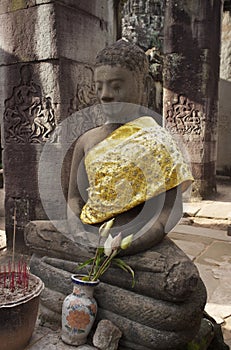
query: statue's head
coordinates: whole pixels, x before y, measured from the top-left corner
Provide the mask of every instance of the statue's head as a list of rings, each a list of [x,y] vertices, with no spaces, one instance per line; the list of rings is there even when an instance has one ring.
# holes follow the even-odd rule
[[[95,75],[96,93],[100,102],[102,103],[111,102],[128,102],[138,104],[145,104],[147,99],[147,91],[149,67],[148,59],[144,51],[134,44],[122,39],[121,39],[111,45],[105,48],[97,54],[95,68]]]

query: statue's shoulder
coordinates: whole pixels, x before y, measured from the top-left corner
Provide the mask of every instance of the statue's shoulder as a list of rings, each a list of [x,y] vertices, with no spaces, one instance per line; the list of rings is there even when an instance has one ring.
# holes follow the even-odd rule
[[[102,126],[98,126],[93,128],[86,131],[81,135],[79,137],[77,141],[79,142],[77,143],[84,143],[88,141],[93,137],[95,137],[101,133],[104,128],[104,125],[100,125]]]
[[[79,147],[83,149],[85,154],[88,153],[89,150],[104,139],[107,135],[107,129],[104,124],[100,126],[96,127],[89,130],[80,136],[76,144],[76,147],[79,148]]]

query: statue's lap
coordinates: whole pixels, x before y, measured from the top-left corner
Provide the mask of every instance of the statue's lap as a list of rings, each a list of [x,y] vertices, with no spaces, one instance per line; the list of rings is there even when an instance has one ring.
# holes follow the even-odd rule
[[[166,238],[150,250],[131,256],[122,258],[134,269],[136,282],[133,289],[130,276],[119,269],[112,267],[102,278],[100,284],[97,288],[95,293],[99,306],[99,318],[108,318],[119,326],[125,336],[125,342],[136,343],[149,349],[171,349],[171,344],[175,344],[175,349],[182,344],[186,344],[198,332],[206,299],[206,291],[195,266],[187,256],[170,239]],[[76,264],[84,260],[89,256],[89,252],[82,250],[84,243],[76,244],[69,240],[67,236],[57,232],[50,222],[31,222],[26,229],[25,235],[27,243],[32,250],[38,254],[60,258],[42,258],[41,263],[47,261],[47,269],[57,268],[61,271],[68,271],[76,274]],[[36,265],[35,272],[43,277],[43,270],[39,271],[38,261],[32,267]],[[48,289],[56,289],[48,279],[46,285]],[[163,346],[156,343],[158,338]],[[135,332],[130,331],[135,328]]]

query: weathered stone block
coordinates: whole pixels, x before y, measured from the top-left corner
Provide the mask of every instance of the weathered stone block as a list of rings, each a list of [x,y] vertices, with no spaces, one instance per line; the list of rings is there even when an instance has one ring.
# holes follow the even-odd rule
[[[90,1],[81,0],[75,1],[77,0],[61,0],[59,2],[66,6],[81,10],[89,14],[101,18],[99,19],[103,19],[107,18],[108,14],[108,7],[111,1],[105,0],[94,0],[94,2]],[[45,0],[36,0],[36,3],[40,3]]]
[[[0,14],[12,12],[25,9],[36,5],[36,0],[10,0],[12,1],[6,0],[2,0],[0,3]],[[51,2],[47,0],[46,1],[44,0],[44,4],[46,2]]]
[[[47,307],[50,310],[60,315],[62,312],[62,305],[64,300],[66,296],[66,294],[58,293],[60,292],[56,292],[53,290],[48,289],[50,288],[45,288],[42,292],[40,296],[40,301],[42,305]]]
[[[169,0],[166,9],[166,18],[168,19],[165,24],[165,52],[167,53],[171,52],[186,51],[190,48],[187,42],[191,42],[193,49],[197,48],[212,47],[214,48],[214,52],[219,52],[219,43],[214,41],[214,34],[219,32],[220,24],[220,16],[218,15],[221,11],[221,1],[210,3],[206,3],[203,11],[201,7],[201,2],[197,0],[193,2],[180,0],[177,3],[173,0]],[[213,21],[208,22],[208,18],[212,17]],[[205,23],[207,23],[206,29],[205,27]]]
[[[228,175],[231,170],[231,144],[230,140],[231,136],[231,98],[230,100],[231,92],[231,44],[230,46],[231,38],[231,14],[229,10],[223,13],[222,27],[221,50],[220,74],[219,95],[219,108],[218,131],[218,144],[217,161],[217,165],[219,169],[223,174]]]
[[[15,197],[19,197],[24,194],[27,197],[37,198],[38,194],[37,178],[37,174],[39,158],[41,154],[42,150],[42,145],[24,144],[19,144],[18,143],[5,146],[3,154],[4,158],[4,166],[5,184],[5,188],[7,196]],[[29,180],[25,175],[25,174],[29,175]]]
[[[231,141],[230,143],[231,135],[231,119],[230,115],[231,107],[231,98],[230,100],[231,92],[231,73],[230,76],[230,80],[226,80],[222,79],[220,80],[219,91],[219,107],[218,130],[218,136],[217,163],[217,167],[227,176],[231,170],[231,156],[230,158],[231,150]],[[231,57],[231,47],[230,49],[230,59]],[[230,26],[231,28],[231,23]]]
[[[93,63],[95,54],[92,55],[91,52],[97,53],[96,52],[106,46],[106,43],[110,42],[111,38],[108,36],[106,22],[102,21],[98,18],[94,16],[91,16],[86,13],[75,10],[70,7],[63,6],[57,3],[55,7],[56,17],[55,21],[56,25],[56,31],[57,47],[59,56],[65,57],[68,59],[80,62],[89,63],[87,64]]]
[[[56,42],[56,37],[54,29],[55,25],[55,13],[53,4],[47,4],[30,8],[20,11],[16,11],[3,14],[0,17],[0,30],[1,34],[0,39],[0,45],[3,51],[1,56],[0,63],[3,64],[8,64],[18,62],[25,62],[58,58]],[[13,52],[14,58],[12,55]]]
[[[113,324],[110,320],[101,320],[98,324],[95,333],[93,337],[93,344],[98,348],[102,350],[117,350],[119,341],[122,335],[122,333],[118,327]]]
[[[231,80],[231,50],[230,46],[231,36],[231,16],[230,11],[227,11],[223,13],[222,26],[222,31],[221,36],[222,34],[221,43],[221,57],[220,74],[220,78],[226,80]]]

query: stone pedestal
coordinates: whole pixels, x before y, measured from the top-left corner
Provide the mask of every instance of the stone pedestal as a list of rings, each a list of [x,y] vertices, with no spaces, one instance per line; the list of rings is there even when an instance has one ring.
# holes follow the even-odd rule
[[[182,143],[181,148],[188,154],[195,180],[192,191],[193,199],[205,198],[216,190],[215,172],[216,168],[217,119],[219,67],[221,1],[212,2],[190,1],[176,1],[170,0],[166,2],[164,45],[164,67],[163,78],[164,92],[163,111],[166,128]]]
[[[123,258],[135,271],[136,286],[132,287],[132,282],[127,273],[115,267],[111,267],[101,278],[101,282],[96,288],[94,293],[99,308],[97,322],[103,319],[110,320],[122,331],[121,348],[128,350],[154,350],[187,349],[186,344],[194,338],[200,328],[206,297],[206,291],[196,268],[186,255],[171,241],[167,239],[148,251],[132,256]],[[76,273],[77,262],[33,255],[30,266],[31,271],[42,278],[46,287],[41,297],[43,322],[60,322],[62,302],[65,296],[71,292],[71,273]],[[47,253],[52,250],[53,242],[45,231],[41,232],[43,239],[47,238]],[[27,226],[27,242],[33,243],[33,232]],[[79,256],[81,260],[81,252],[78,245],[73,243]],[[61,253],[61,246],[55,248]],[[38,231],[40,225],[34,223]],[[52,237],[52,231],[49,236]]]

